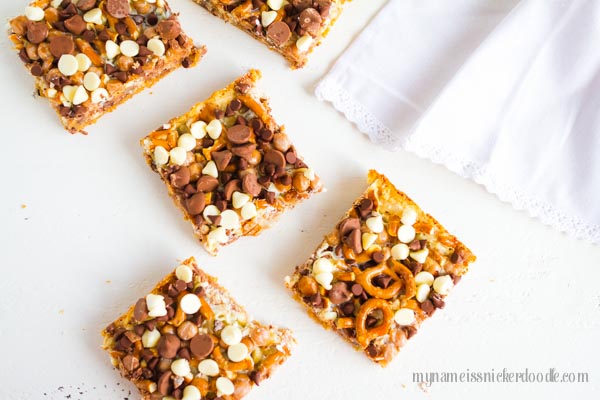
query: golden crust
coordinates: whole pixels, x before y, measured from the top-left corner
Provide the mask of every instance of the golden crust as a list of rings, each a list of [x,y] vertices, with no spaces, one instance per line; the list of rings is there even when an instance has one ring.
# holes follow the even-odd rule
[[[244,308],[236,302],[226,289],[219,285],[216,278],[207,274],[197,266],[195,259],[191,257],[180,264],[190,267],[194,272],[193,288],[202,287],[203,308],[207,304],[215,316],[211,319],[203,318],[199,331],[211,335],[216,340],[214,353],[206,357],[216,360],[220,366],[220,374],[214,377],[198,376],[193,380],[185,378],[185,384],[195,385],[201,390],[203,398],[210,391],[215,391],[215,380],[220,376],[226,376],[236,384],[236,392],[225,399],[235,400],[242,398],[248,391],[242,391],[253,387],[256,379],[267,379],[289,357],[296,342],[290,330],[261,324],[251,319]],[[145,322],[136,321],[134,316],[135,304],[100,333],[103,338],[103,348],[108,351],[113,365],[118,369],[122,376],[132,381],[139,389],[143,399],[154,399],[152,393],[157,393],[155,387],[157,377],[145,379],[124,367],[123,358],[128,355],[132,355],[140,359],[140,366],[144,366],[145,362],[139,355],[141,342],[133,345],[133,351],[125,352],[118,347],[115,337],[121,338],[124,332],[133,332],[136,326]],[[261,357],[248,358],[241,363],[230,363],[221,357],[221,353],[226,351],[226,345],[217,339],[220,332],[215,331],[215,323],[217,319],[221,325],[237,324],[243,328],[244,335],[243,342],[261,349]],[[170,288],[177,280],[175,270],[160,281],[149,293],[166,296]],[[266,332],[265,343],[255,343],[254,334],[258,329]],[[175,318],[166,323],[158,322],[155,329],[164,330]],[[197,371],[198,360],[192,357],[189,361],[193,371]],[[157,356],[156,347],[148,349]],[[240,369],[239,365],[234,364],[247,365],[248,369]],[[260,378],[256,378],[256,374],[260,374]]]
[[[238,229],[228,229],[226,243],[217,243],[209,239],[209,233],[217,227],[205,219],[191,214],[185,204],[186,198],[171,184],[169,171],[165,168],[156,165],[153,156],[154,149],[159,145],[170,151],[176,145],[180,133],[189,131],[189,121],[203,121],[208,122],[215,117],[215,111],[227,109],[232,100],[239,99],[243,104],[244,115],[260,119],[264,127],[278,135],[282,135],[287,138],[284,126],[278,125],[271,115],[271,110],[266,99],[259,94],[256,88],[256,82],[262,77],[259,70],[252,70],[223,89],[215,92],[205,101],[195,104],[187,113],[172,119],[163,127],[153,132],[141,141],[146,161],[153,170],[158,173],[167,187],[168,192],[177,207],[182,211],[184,218],[192,223],[195,235],[211,255],[216,255],[221,247],[232,243],[242,236],[255,236],[272,225],[285,210],[294,208],[297,204],[323,189],[318,176],[312,176],[309,187],[305,190],[299,190],[293,185],[282,185],[276,182],[278,193],[273,203],[269,203],[266,199],[254,196],[253,201],[257,210],[256,217],[242,221]],[[199,145],[194,151],[195,163],[203,167],[213,159],[212,152],[232,149],[233,145],[227,140],[225,131],[234,123],[231,117],[224,117],[220,119],[224,126],[220,137],[208,146],[204,146],[201,139],[198,139]],[[288,162],[285,173],[291,177],[300,174],[315,174],[301,160],[300,156],[296,154],[297,161],[303,163],[293,165]],[[257,132],[253,131],[249,142],[256,145],[261,158],[272,147],[270,143],[259,142]],[[217,190],[207,194],[206,206],[211,204],[215,192],[222,192],[224,186],[221,182]],[[264,176],[260,163],[253,167],[257,175]],[[237,176],[240,172],[230,164],[227,171]],[[198,177],[192,177],[191,183],[195,182]],[[244,93],[240,92],[239,87],[244,87]],[[189,162],[186,167],[192,167]]]
[[[384,367],[390,362],[409,338],[416,333],[423,321],[431,316],[437,308],[443,308],[445,295],[441,295],[431,288],[424,300],[420,301],[415,296],[417,285],[413,276],[420,271],[427,271],[435,277],[448,275],[455,283],[467,272],[469,264],[475,261],[476,257],[470,250],[429,215],[424,212],[405,194],[397,190],[391,182],[383,175],[371,170],[368,175],[369,186],[346,213],[333,231],[327,235],[307,261],[298,267],[293,275],[286,279],[286,286],[292,291],[294,299],[306,307],[310,316],[325,328],[334,330],[357,350],[363,352],[372,360]],[[406,326],[389,321],[378,320],[377,326],[390,322],[390,328],[387,333],[369,337],[364,325],[357,326],[358,312],[368,299],[377,300],[379,305],[384,298],[393,313],[404,307],[414,312],[414,323]],[[402,214],[407,208],[416,211],[415,240],[407,245],[424,246],[428,252],[424,262],[417,262],[412,255],[401,261],[393,259],[391,248],[400,243],[397,233]],[[315,294],[307,289],[308,285],[300,280],[310,281],[314,285],[318,282],[312,268],[316,260],[321,258],[328,259],[334,265],[332,285],[343,281],[350,292],[354,285],[360,285],[362,294],[352,294],[341,304],[334,304],[331,297],[332,290],[328,290],[319,283]],[[380,214],[384,223],[384,229],[369,247],[356,254],[340,230],[343,222],[352,219],[359,219],[361,235],[372,233],[365,223],[366,219]],[[388,271],[383,274],[392,277],[384,287],[390,287],[387,291],[374,284],[375,278],[365,281],[364,276],[380,273],[375,271]],[[365,216],[361,216],[358,210],[367,198],[374,206]],[[393,294],[399,282],[401,290],[397,294]],[[351,313],[346,307],[352,302]],[[366,330],[367,338],[361,336]]]
[[[214,15],[235,26],[257,40],[263,43],[271,50],[281,54],[290,64],[293,69],[301,68],[305,66],[308,60],[308,56],[316,47],[320,45],[342,13],[343,4],[351,0],[331,0],[332,6],[320,29],[313,37],[313,41],[305,52],[298,51],[296,44],[297,39],[300,37],[296,32],[292,32],[290,39],[282,46],[278,46],[264,34],[264,29],[258,32],[255,29],[257,25],[249,22],[255,18],[260,22],[261,12],[271,10],[266,4],[258,8],[253,8],[251,0],[246,0],[242,2],[235,8],[231,11],[227,11],[226,7],[228,2],[217,0],[193,0],[197,3],[202,6]],[[286,16],[283,8],[278,11],[277,22]]]

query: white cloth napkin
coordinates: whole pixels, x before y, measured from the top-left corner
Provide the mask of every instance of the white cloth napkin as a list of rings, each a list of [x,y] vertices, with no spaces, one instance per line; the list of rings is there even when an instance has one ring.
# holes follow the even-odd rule
[[[592,243],[600,243],[600,0],[446,1],[404,1],[390,0],[319,84],[316,91],[318,97],[331,102],[375,142],[389,148],[402,148],[441,164],[464,177],[471,178],[505,201],[556,228]]]

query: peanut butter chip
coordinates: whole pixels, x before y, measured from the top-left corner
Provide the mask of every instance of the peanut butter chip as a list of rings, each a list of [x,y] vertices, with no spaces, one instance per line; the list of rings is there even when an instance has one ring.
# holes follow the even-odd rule
[[[95,7],[97,2],[97,0],[78,0],[76,4],[76,7],[82,11],[88,11]]]
[[[140,298],[136,303],[134,309],[134,319],[140,322],[144,320],[148,317],[148,312],[146,300],[145,298]]]
[[[226,134],[227,138],[231,143],[236,144],[244,144],[248,142],[250,138],[251,133],[250,128],[244,125],[235,125],[228,129]]]
[[[223,171],[226,168],[230,161],[232,157],[232,153],[228,150],[222,150],[224,151],[214,152],[212,153],[212,157],[219,171]]]
[[[301,12],[299,19],[299,23],[301,28],[305,30],[309,33],[313,35],[317,34],[320,28],[322,20],[321,16],[318,11],[313,8],[308,8]]]
[[[130,10],[129,5],[129,0],[106,0],[106,11],[112,16],[116,18],[123,18],[127,16]]]
[[[55,58],[59,58],[65,54],[72,54],[75,48],[74,41],[70,35],[61,35],[50,38],[49,46],[50,51]]]
[[[213,349],[214,344],[210,336],[206,334],[200,333],[191,339],[190,345],[190,349],[193,355],[199,359],[203,359],[210,355]]]
[[[266,151],[264,155],[264,162],[269,164],[273,164],[276,168],[285,168],[286,163],[285,156],[280,151],[271,149],[271,150]]]
[[[166,358],[173,358],[176,356],[181,344],[180,338],[173,334],[164,334],[160,339],[157,345],[157,351],[160,356]]]
[[[80,35],[86,28],[86,23],[81,15],[77,14],[64,21],[64,24],[67,29],[72,33],[76,35]]]
[[[219,183],[218,179],[208,175],[202,175],[197,182],[196,187],[198,191],[203,192],[212,192],[218,187]]]
[[[159,23],[157,27],[157,31],[162,38],[168,40],[177,38],[181,32],[181,27],[179,22],[175,20],[164,20]]]
[[[258,196],[262,189],[257,180],[256,174],[250,173],[243,177],[242,182],[242,187],[245,192],[250,195],[254,197]]]
[[[267,29],[267,35],[273,42],[276,46],[281,46],[287,42],[291,36],[291,32],[289,27],[286,23],[281,21],[278,21],[271,24]]]
[[[42,42],[47,38],[48,34],[48,28],[45,22],[34,22],[28,21],[27,26],[27,40],[34,44],[38,44]]]

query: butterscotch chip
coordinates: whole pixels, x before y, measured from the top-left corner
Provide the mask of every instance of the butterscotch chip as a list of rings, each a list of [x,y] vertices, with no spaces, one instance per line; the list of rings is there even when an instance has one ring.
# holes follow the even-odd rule
[[[82,132],[84,128],[143,89],[151,86],[167,74],[182,66],[187,68],[196,64],[205,52],[205,48],[197,48],[189,37],[182,32],[178,19],[165,1],[112,0],[46,1],[37,0],[27,10],[31,18],[19,16],[11,20],[9,35],[22,61],[35,79],[36,91],[42,97],[46,97],[59,116],[66,129],[71,133]],[[93,85],[84,84],[83,78],[90,69],[97,75]],[[68,57],[60,63],[61,57],[69,55],[77,59],[76,69],[72,58]]]
[[[325,328],[334,330],[356,349],[363,352],[372,360],[383,366],[389,363],[399,350],[419,329],[423,321],[445,306],[445,299],[458,278],[467,272],[469,264],[475,261],[475,257],[468,248],[449,233],[433,218],[424,212],[402,192],[398,191],[386,177],[371,170],[368,177],[369,187],[346,213],[334,231],[330,233],[306,262],[298,267],[292,276],[286,278],[286,285],[294,295]],[[399,236],[388,234],[390,224],[401,224],[399,229],[412,230],[410,244],[417,251],[411,251]],[[316,285],[312,295],[313,289],[309,283]]]
[[[283,55],[294,68],[302,68],[306,63],[309,55],[323,40],[341,13],[344,4],[350,0],[293,0],[286,2],[279,0],[264,1],[260,0],[245,1],[205,0],[194,0],[213,14],[237,27],[265,44],[271,49]]]
[[[166,184],[170,195],[193,226],[195,234],[209,253],[215,256],[219,249],[243,236],[257,235],[272,224],[283,212],[322,190],[322,184],[313,171],[302,161],[282,127],[273,120],[265,97],[259,94],[256,88],[256,82],[261,74],[253,70],[225,88],[212,94],[210,98],[193,106],[190,111],[169,121],[141,141],[147,162]],[[293,152],[294,158],[289,162],[283,152]],[[271,141],[264,140],[264,131],[270,132]]]
[[[154,302],[165,301],[171,312],[165,317],[153,317],[147,308],[143,322],[132,316],[137,305],[133,307],[102,331],[104,349],[109,352],[112,363],[122,376],[130,381],[138,388],[141,398],[145,400],[168,398],[184,399],[192,392],[198,400],[216,398],[216,391],[220,389],[222,397],[227,393],[227,398],[238,399],[248,393],[259,382],[263,384],[290,355],[295,341],[290,330],[262,324],[249,318],[246,312],[215,279],[198,268],[194,259],[190,258],[159,282],[148,296]],[[178,299],[197,296],[202,306],[192,314],[185,314]],[[176,297],[171,296],[174,287],[178,286],[177,270],[181,272],[182,268],[191,270],[191,280],[181,289]]]

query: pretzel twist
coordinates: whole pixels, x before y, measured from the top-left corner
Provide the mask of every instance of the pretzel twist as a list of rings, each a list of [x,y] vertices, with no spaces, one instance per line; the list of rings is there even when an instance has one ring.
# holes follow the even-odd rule
[[[401,263],[391,258],[388,261],[391,265],[394,272],[403,280],[404,292],[401,296],[401,298],[406,300],[410,299],[416,295],[416,285],[412,271],[405,266]]]
[[[388,299],[392,298],[398,294],[402,288],[402,282],[394,272],[383,263],[376,266],[357,273],[356,274],[356,280],[370,296],[380,299]],[[386,288],[381,288],[373,285],[372,279],[381,274],[391,276],[394,281]]]
[[[362,305],[356,317],[356,338],[359,344],[364,348],[368,347],[371,341],[372,340],[387,334],[392,324],[393,316],[393,312],[389,304],[386,300],[382,299],[371,298]],[[366,328],[366,320],[369,315],[376,310],[381,310],[383,314],[382,322],[377,326],[370,328]]]

